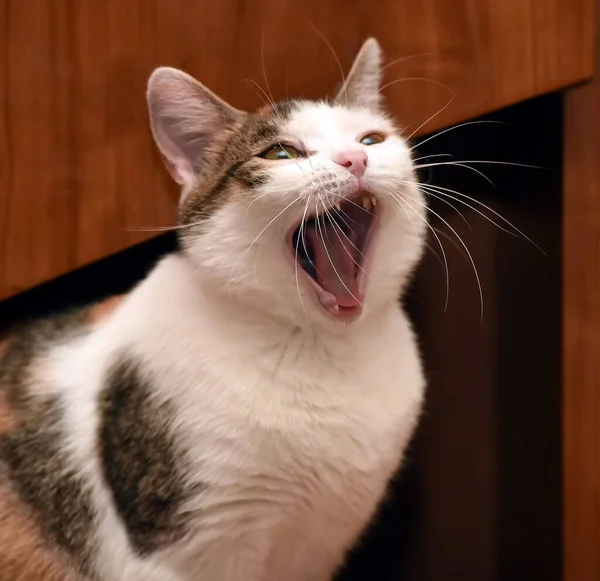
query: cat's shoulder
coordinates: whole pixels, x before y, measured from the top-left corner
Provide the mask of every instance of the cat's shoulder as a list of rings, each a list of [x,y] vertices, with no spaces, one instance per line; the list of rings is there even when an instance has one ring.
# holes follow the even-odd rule
[[[0,329],[0,366],[18,352],[22,354],[29,353],[37,348],[42,348],[90,331],[94,326],[102,323],[110,318],[125,299],[127,295],[114,295],[88,305],[71,309],[48,316],[36,319],[31,319],[20,322],[7,329]]]
[[[42,318],[19,322],[7,330],[0,330],[0,433],[6,432],[14,422],[18,411],[29,407],[28,402],[34,392],[43,391],[44,366],[53,348],[87,335],[96,327],[109,319],[124,299],[126,295],[117,295],[94,303]]]

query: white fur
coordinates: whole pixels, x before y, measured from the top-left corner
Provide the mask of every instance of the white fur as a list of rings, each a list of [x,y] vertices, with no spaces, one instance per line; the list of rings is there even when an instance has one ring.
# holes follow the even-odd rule
[[[167,257],[90,336],[55,349],[51,357],[54,381],[65,395],[73,461],[95,477],[93,497],[102,517],[96,534],[100,549],[95,563],[101,579],[113,581],[328,581],[371,519],[389,480],[399,465],[419,414],[425,386],[413,333],[396,300],[420,255],[424,228],[424,204],[415,185],[409,149],[387,118],[369,108],[306,103],[286,122],[286,136],[313,153],[309,158],[272,163],[272,179],[251,198],[240,196],[216,212],[201,229],[189,229],[184,254]],[[184,507],[192,516],[192,533],[185,542],[175,543],[142,560],[134,554],[104,482],[95,450],[99,413],[97,402],[107,368],[116,354],[125,351],[140,358],[155,388],[155,398],[171,401],[177,410],[175,429],[183,445],[181,464],[189,467],[188,480],[206,487]],[[293,260],[284,244],[286,231],[301,219],[305,207],[350,194],[356,186],[353,175],[330,160],[337,151],[362,147],[370,156],[364,183],[378,199],[380,223],[370,262],[364,313],[354,323],[339,323],[323,312],[305,279],[296,278]],[[361,136],[376,130],[389,136],[383,143],[366,147],[359,144]]]

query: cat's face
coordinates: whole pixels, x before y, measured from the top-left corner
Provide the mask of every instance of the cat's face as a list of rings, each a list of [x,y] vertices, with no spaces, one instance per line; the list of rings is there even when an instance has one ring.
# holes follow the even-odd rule
[[[395,302],[421,251],[425,227],[425,204],[416,185],[409,147],[379,105],[380,49],[374,40],[366,42],[337,98],[333,102],[287,101],[247,114],[230,107],[189,76],[173,69],[159,68],[150,79],[148,94],[153,133],[174,177],[182,185],[180,238],[185,252],[207,282],[226,296],[247,304],[248,308],[264,310],[301,326],[349,324]]]

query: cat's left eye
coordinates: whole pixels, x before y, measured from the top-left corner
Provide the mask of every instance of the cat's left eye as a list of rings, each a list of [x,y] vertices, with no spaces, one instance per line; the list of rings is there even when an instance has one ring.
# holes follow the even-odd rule
[[[375,133],[370,133],[364,136],[360,141],[361,144],[368,146],[381,143],[385,140],[385,136],[380,133],[373,132]]]
[[[261,152],[260,157],[270,160],[278,160],[295,159],[301,157],[302,153],[292,146],[282,144],[278,144],[271,147],[262,153]]]

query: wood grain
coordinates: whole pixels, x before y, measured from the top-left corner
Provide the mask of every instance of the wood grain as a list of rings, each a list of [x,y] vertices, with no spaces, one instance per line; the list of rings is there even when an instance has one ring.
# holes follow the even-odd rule
[[[329,42],[345,71],[363,39],[372,34],[381,40],[390,62],[386,94],[392,109],[408,132],[424,133],[587,78],[592,70],[593,0],[430,0],[410,1],[388,0],[295,0],[218,0],[106,0],[99,2],[68,0],[0,0],[0,298],[7,297],[152,236],[134,228],[172,225],[177,195],[153,148],[147,124],[144,100],[145,81],[157,64],[183,67],[240,108],[260,105],[263,90],[278,99],[288,95],[323,96],[340,81],[340,71],[323,37]]]
[[[564,179],[563,212],[564,249],[563,260],[563,415],[564,581],[597,581],[600,577],[600,132],[598,118],[600,107],[600,75],[591,82],[568,92],[565,97],[564,130]],[[600,56],[600,41],[596,52]]]

